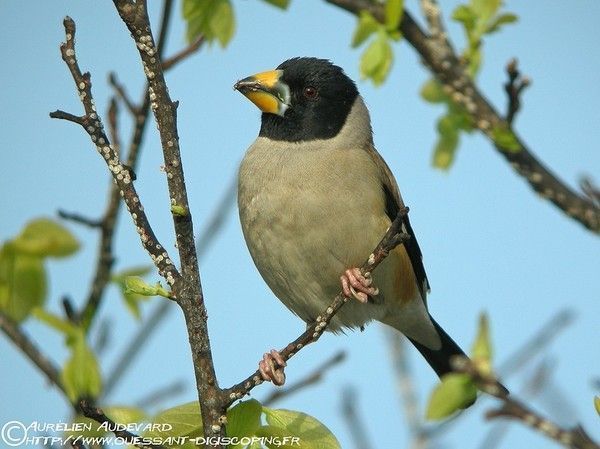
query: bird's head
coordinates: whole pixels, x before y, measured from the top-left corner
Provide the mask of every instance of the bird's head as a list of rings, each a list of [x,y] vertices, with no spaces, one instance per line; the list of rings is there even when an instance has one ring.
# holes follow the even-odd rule
[[[340,132],[359,94],[355,84],[340,68],[327,60],[309,57],[297,57],[285,61],[274,70],[261,73],[242,79],[233,86],[248,98],[263,112],[260,135],[274,140],[299,141],[333,138]]]

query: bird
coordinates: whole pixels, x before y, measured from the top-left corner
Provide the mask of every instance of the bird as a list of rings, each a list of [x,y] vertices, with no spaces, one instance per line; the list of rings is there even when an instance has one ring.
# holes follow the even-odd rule
[[[354,82],[341,68],[328,60],[311,57],[295,57],[285,61],[274,69],[241,79],[233,87],[262,110],[259,135],[245,153],[238,172],[238,205],[241,227],[250,254],[261,276],[277,298],[291,311],[309,325],[314,322],[340,290],[352,300],[347,302],[332,319],[327,330],[337,333],[350,329],[362,328],[371,321],[378,321],[394,328],[406,336],[440,377],[452,371],[451,356],[466,354],[432,317],[427,307],[427,295],[430,289],[420,248],[408,217],[403,216],[402,229],[409,237],[408,241],[396,247],[370,276],[364,276],[358,269],[384,235],[399,211],[405,207],[396,181],[389,167],[375,148],[369,112]],[[281,386],[285,381],[285,362],[277,350],[263,354],[259,369],[262,379]]]

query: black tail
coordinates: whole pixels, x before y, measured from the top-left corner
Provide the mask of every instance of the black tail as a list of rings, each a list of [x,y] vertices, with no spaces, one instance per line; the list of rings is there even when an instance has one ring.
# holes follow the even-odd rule
[[[425,346],[414,340],[409,338],[411,342],[423,356],[439,377],[442,377],[443,375],[453,371],[450,365],[451,356],[460,355],[466,356],[462,350],[442,328],[437,323],[431,316],[430,318],[441,340],[441,346],[438,350],[433,350]]]
[[[433,350],[421,344],[414,340],[409,338],[411,342],[423,356],[436,373],[440,378],[444,375],[453,371],[449,361],[453,356],[458,355],[466,356],[463,351],[441,327],[437,323],[430,315],[430,318],[441,340],[441,348],[437,350]],[[503,384],[498,382],[497,386],[500,390],[500,395],[509,395],[509,390]]]

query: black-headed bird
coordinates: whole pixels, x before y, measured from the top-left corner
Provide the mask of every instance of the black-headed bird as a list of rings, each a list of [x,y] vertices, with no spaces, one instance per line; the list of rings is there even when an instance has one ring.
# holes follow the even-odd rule
[[[285,306],[307,323],[312,323],[324,311],[341,288],[345,295],[356,299],[345,304],[332,319],[328,329],[334,332],[347,328],[361,328],[370,321],[377,320],[402,332],[416,347],[440,377],[451,371],[450,356],[465,354],[429,314],[426,301],[429,285],[417,241],[407,216],[403,220],[403,230],[411,237],[406,243],[395,248],[370,277],[364,277],[357,268],[369,255],[383,236],[404,204],[392,173],[374,146],[369,113],[353,81],[337,66],[324,59],[302,57],[286,60],[275,69],[242,79],[233,86],[263,111],[259,136],[246,152],[239,171],[238,190],[238,207],[243,233],[252,258],[264,280]],[[258,367],[263,378],[280,385],[284,382],[283,368],[285,364],[277,350],[264,355]]]

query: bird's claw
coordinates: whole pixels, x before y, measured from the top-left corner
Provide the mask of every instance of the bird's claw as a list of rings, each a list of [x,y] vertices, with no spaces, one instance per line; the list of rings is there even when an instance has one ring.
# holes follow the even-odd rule
[[[259,371],[263,380],[267,381],[271,381],[274,385],[281,386],[285,383],[285,376],[284,369],[287,365],[280,353],[277,350],[273,349],[269,352],[264,354],[262,359],[259,363]]]
[[[370,273],[363,275],[359,268],[351,268],[346,270],[340,278],[343,292],[346,297],[352,297],[363,303],[367,303],[370,296],[376,296],[379,292],[379,290],[371,284],[373,283]]]

